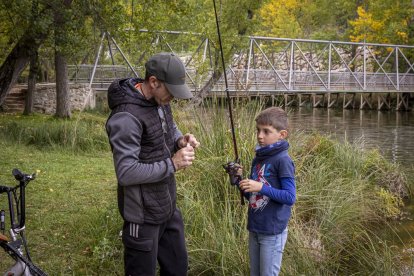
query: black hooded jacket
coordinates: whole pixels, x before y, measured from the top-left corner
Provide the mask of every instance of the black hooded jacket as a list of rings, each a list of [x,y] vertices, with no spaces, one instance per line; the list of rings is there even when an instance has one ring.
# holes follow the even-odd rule
[[[168,220],[175,210],[176,198],[176,186],[174,174],[175,170],[171,158],[177,149],[177,141],[182,135],[174,123],[170,105],[160,106],[152,99],[148,100],[135,88],[135,84],[144,80],[138,79],[121,79],[113,82],[108,89],[108,104],[112,111],[106,123],[106,128],[113,155],[115,169],[118,182],[118,204],[119,210],[124,220],[138,224],[145,223],[159,224]],[[164,128],[162,122],[164,119]]]

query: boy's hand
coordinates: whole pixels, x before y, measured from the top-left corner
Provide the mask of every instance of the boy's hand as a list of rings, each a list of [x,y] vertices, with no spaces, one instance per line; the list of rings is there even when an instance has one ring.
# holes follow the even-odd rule
[[[243,176],[243,168],[240,164],[236,163],[234,165],[234,169],[236,173],[236,175],[241,176]]]
[[[244,191],[245,192],[260,192],[262,188],[263,184],[260,182],[255,181],[250,179],[244,179],[240,181],[239,185],[240,189]]]

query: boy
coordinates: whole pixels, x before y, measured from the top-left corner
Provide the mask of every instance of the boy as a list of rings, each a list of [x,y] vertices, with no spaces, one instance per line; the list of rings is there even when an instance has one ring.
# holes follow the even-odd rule
[[[286,139],[288,135],[288,127],[287,114],[282,108],[272,107],[261,112],[256,119],[258,145],[256,147],[256,155],[252,162],[250,178],[241,180],[239,186],[249,200],[248,219],[249,240],[250,276],[258,275],[262,276],[279,275],[283,251],[287,238],[287,226],[291,213],[291,209],[296,197],[295,181],[294,177],[295,169],[294,164],[288,154],[289,145]]]

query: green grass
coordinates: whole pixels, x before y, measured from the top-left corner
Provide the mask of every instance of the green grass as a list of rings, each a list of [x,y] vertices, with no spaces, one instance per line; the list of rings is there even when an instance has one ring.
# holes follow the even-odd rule
[[[82,113],[81,118],[61,121],[47,116],[37,115],[28,117],[5,115],[0,115],[0,145],[2,156],[0,160],[0,183],[11,183],[10,170],[16,167],[26,172],[40,171],[37,179],[29,185],[27,193],[28,212],[27,217],[27,234],[34,261],[51,275],[123,275],[122,245],[118,235],[122,224],[116,205],[116,181],[111,157],[104,128],[106,115]],[[349,275],[353,274],[370,275],[394,275],[400,267],[400,256],[396,248],[388,244],[376,229],[390,227],[389,222],[400,215],[400,198],[409,194],[407,179],[404,173],[397,165],[391,164],[375,151],[365,152],[349,144],[336,142],[328,137],[317,134],[307,135],[293,131],[289,140],[291,146],[290,153],[296,164],[298,198],[293,210],[282,268],[283,275]],[[230,185],[221,165],[235,158],[226,108],[216,103],[212,103],[206,107],[195,110],[191,109],[177,108],[176,115],[181,131],[194,133],[201,142],[201,147],[196,153],[197,159],[192,167],[178,173],[178,204],[184,216],[190,261],[189,275],[248,275],[248,264],[246,218],[247,206],[240,206],[238,190]],[[262,107],[259,102],[237,103],[234,107],[235,122],[239,153],[243,167],[248,168],[254,153],[255,135],[254,117]],[[0,252],[0,272],[6,266],[4,253]]]
[[[399,261],[397,255],[389,245],[374,230],[379,227],[387,228],[388,220],[399,215],[395,210],[399,210],[401,201],[393,201],[388,199],[407,196],[407,181],[403,172],[397,165],[390,164],[376,151],[365,152],[349,143],[338,143],[328,137],[317,134],[307,135],[293,131],[289,140],[291,144],[290,152],[296,164],[298,199],[294,209],[282,269],[287,275],[305,274],[310,275],[351,274],[355,273],[370,274],[390,274],[398,269]],[[188,183],[182,191],[191,212],[184,215],[192,221],[197,221],[197,226],[187,228],[187,234],[198,250],[191,257],[200,261],[200,267],[193,270],[194,275],[202,274],[207,266],[209,273],[217,274],[248,275],[247,254],[237,254],[241,252],[247,252],[246,245],[247,238],[245,217],[246,209],[239,206],[237,190],[229,185],[227,177],[221,170],[221,165],[234,157],[230,132],[226,109],[213,105],[204,110],[185,115],[196,120],[189,129],[202,139],[202,148],[196,153],[199,159],[192,169],[193,174],[179,176],[180,182]],[[234,107],[236,133],[242,165],[248,169],[253,156],[252,149],[255,143],[255,130],[254,119],[261,107],[260,103],[253,102]],[[225,250],[221,244],[227,244],[230,250]],[[381,194],[381,187],[385,188],[385,193]],[[199,247],[205,250],[199,252]],[[185,123],[181,128],[186,129]]]
[[[62,120],[54,117],[46,117],[38,114],[30,116],[14,116],[0,115],[1,124],[0,131],[9,140],[19,144],[32,145],[40,149],[65,149],[74,152],[90,152],[110,149],[103,126],[105,119],[102,115],[87,113],[83,113],[75,115],[73,119]]]
[[[1,172],[0,179],[1,183],[14,184],[10,173],[12,168],[18,168],[25,172],[39,172],[36,180],[30,183],[27,189],[27,236],[32,253],[33,260],[52,275],[60,273],[67,274],[100,274],[121,269],[118,263],[121,258],[120,247],[120,242],[117,237],[121,223],[118,215],[116,203],[116,185],[112,166],[111,155],[107,152],[88,154],[75,154],[61,150],[41,150],[31,146],[17,145],[2,141],[0,145],[3,157],[0,163]],[[104,246],[113,246],[119,249],[106,252]]]

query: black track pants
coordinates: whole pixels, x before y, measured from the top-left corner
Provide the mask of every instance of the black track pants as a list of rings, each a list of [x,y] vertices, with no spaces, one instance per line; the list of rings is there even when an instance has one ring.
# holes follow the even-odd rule
[[[188,259],[184,235],[184,225],[180,211],[176,209],[171,219],[164,223],[159,225],[147,224],[140,225],[127,222],[124,222],[123,233],[124,253],[125,275],[138,276],[153,276],[156,272],[156,264],[158,259],[161,276],[168,275],[184,276],[187,275]]]

